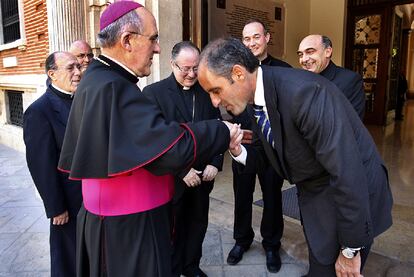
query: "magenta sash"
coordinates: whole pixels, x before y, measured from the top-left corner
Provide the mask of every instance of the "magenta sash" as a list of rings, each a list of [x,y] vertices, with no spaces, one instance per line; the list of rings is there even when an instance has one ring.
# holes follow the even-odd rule
[[[139,168],[126,175],[119,176],[106,179],[82,179],[82,190],[84,205],[85,209],[94,214],[104,216],[113,216],[124,215],[146,211],[155,208],[164,204],[171,200],[174,190],[174,177],[171,175],[157,176],[142,168]]]

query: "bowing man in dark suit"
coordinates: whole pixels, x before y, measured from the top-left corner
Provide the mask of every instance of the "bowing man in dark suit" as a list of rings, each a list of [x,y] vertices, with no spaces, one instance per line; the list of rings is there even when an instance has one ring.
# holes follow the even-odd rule
[[[199,163],[178,173],[175,178],[175,192],[173,200],[173,231],[173,253],[172,258],[173,276],[206,276],[199,267],[200,260],[202,255],[202,245],[208,225],[209,195],[213,188],[214,180],[223,163],[223,154],[216,156],[207,163]],[[146,87],[143,92],[149,99],[159,107],[168,122],[174,121],[182,123],[195,122],[210,119],[220,119],[220,112],[218,108],[213,107],[209,97],[197,82],[197,70],[200,51],[194,44],[188,41],[176,43],[172,50],[171,61],[172,74],[167,78]]]
[[[309,249],[309,276],[359,276],[365,262],[374,238],[389,228],[392,223],[391,212],[392,198],[385,165],[377,150],[373,140],[352,106],[339,89],[324,77],[302,70],[277,67],[259,66],[258,61],[237,39],[216,39],[206,47],[201,56],[199,68],[199,82],[208,93],[215,106],[222,105],[234,114],[240,114],[250,103],[249,109],[259,133],[266,156],[277,172],[291,183],[296,184],[299,194],[299,204],[303,221],[303,226]],[[248,164],[251,153],[238,146],[231,149],[233,156],[241,163],[240,170],[244,169],[242,164]]]
[[[75,56],[67,52],[56,52],[49,55],[45,62],[46,72],[51,82],[43,95],[28,107],[24,114],[24,123],[23,130],[26,153],[27,164],[36,187],[43,201],[47,216],[50,220],[50,240],[51,276],[75,276],[76,217],[82,202],[80,182],[68,180],[68,174],[58,171],[57,167],[64,136],[67,121],[72,102],[73,95],[80,80],[80,66]]]
[[[319,74],[323,76],[335,84],[343,93],[350,102],[362,120],[365,112],[365,94],[363,88],[363,81],[360,75],[355,72],[336,65],[331,61],[332,53],[332,42],[328,37],[316,34],[314,35],[309,35],[302,40],[297,51],[299,59],[299,62],[303,69]]]
[[[262,192],[263,200],[263,211],[260,229],[260,232],[263,239],[262,244],[265,251],[267,269],[271,272],[278,272],[281,266],[281,262],[279,252],[284,227],[282,205],[282,195],[281,188],[283,184],[283,179],[275,171],[270,164],[259,168],[253,161],[241,174],[237,169],[237,162],[233,160],[232,164],[233,176],[233,187],[235,198],[233,238],[237,241],[234,246],[228,254],[227,263],[231,265],[237,264],[242,258],[244,253],[250,246],[254,238],[254,232],[252,226],[252,214],[253,194],[255,189],[256,175],[257,174]],[[257,19],[250,19],[246,23],[243,29],[242,36],[242,43],[251,50],[255,57],[259,59],[260,64],[274,66],[291,67],[289,64],[273,57],[267,52],[270,35],[263,22]],[[240,115],[234,118],[235,122],[241,123],[242,128],[251,130],[251,122],[247,110]],[[251,148],[251,151],[255,151],[252,145],[246,145],[244,147]],[[257,153],[257,155],[262,155],[264,160],[267,158],[261,153]],[[260,140],[255,141],[260,144]]]

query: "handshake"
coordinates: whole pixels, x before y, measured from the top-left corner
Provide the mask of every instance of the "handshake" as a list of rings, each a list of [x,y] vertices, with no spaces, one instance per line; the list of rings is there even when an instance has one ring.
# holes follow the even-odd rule
[[[230,151],[232,155],[236,157],[240,155],[242,150],[241,145],[243,143],[250,144],[252,141],[252,131],[248,130],[245,130],[241,129],[240,124],[234,124],[227,121],[223,121],[229,129],[230,133],[230,138],[229,151]]]

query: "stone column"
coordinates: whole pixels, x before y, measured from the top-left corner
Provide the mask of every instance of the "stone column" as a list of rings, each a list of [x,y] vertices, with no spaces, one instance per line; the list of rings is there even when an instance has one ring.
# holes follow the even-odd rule
[[[145,5],[147,9],[151,11],[155,18],[158,26],[161,51],[161,55],[154,55],[151,75],[146,78],[147,80],[143,81],[141,85],[150,84],[165,78],[171,74],[170,60],[172,47],[178,42],[182,41],[183,25],[182,20],[182,0],[148,0],[144,1],[136,1]]]
[[[47,0],[48,27],[49,37],[49,52],[60,51],[65,51],[69,50],[70,45],[73,41],[81,39],[86,39],[86,30],[85,26],[86,22],[85,2],[81,0]]]

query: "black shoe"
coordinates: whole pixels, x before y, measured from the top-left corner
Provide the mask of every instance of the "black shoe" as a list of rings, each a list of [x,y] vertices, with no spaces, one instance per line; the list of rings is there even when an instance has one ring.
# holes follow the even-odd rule
[[[229,253],[227,259],[227,263],[230,265],[235,265],[240,262],[241,258],[242,259],[244,252],[248,250],[250,248],[248,247],[246,248],[242,246],[235,244],[234,246]]]
[[[182,273],[184,274],[181,274],[187,277],[208,277],[207,274],[205,274],[199,267],[197,268],[196,268],[192,270],[188,270]]]
[[[281,261],[280,257],[279,252],[278,250],[268,250],[270,251],[265,251],[266,257],[266,265],[269,272],[275,273],[279,272],[279,271],[281,267]]]

